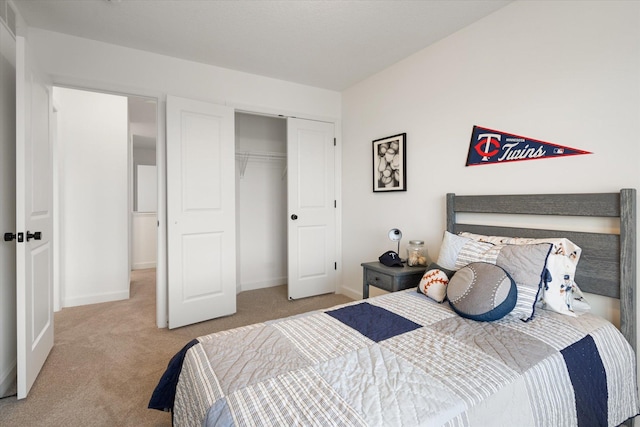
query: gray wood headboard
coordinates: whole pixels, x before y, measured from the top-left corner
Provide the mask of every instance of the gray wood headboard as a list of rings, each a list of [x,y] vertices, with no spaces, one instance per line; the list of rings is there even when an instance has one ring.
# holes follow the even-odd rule
[[[582,291],[620,299],[620,317],[621,331],[632,346],[636,350],[636,234],[636,189],[624,189],[617,193],[551,194],[525,195],[484,195],[462,196],[451,193],[447,194],[447,230],[453,234],[465,231],[479,234],[515,237],[539,238],[548,237],[566,237],[582,248],[582,253],[576,273],[576,280]],[[465,213],[576,216],[620,218],[620,234],[613,234],[506,227],[491,226],[457,223],[456,213]]]

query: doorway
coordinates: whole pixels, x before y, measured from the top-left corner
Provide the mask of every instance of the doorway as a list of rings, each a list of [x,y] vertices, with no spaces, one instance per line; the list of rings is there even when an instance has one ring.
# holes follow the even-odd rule
[[[291,118],[235,112],[236,175],[237,285],[239,291],[257,289],[287,284],[289,299],[296,299],[335,291],[335,272],[337,265],[335,250],[335,228],[336,202],[334,196],[334,129],[331,123]]]
[[[147,167],[155,167],[155,138],[157,126],[156,100],[55,87],[54,98],[57,108],[57,150],[58,182],[57,189],[60,253],[59,259],[60,307],[69,307],[130,298],[130,271],[135,264],[133,246],[140,236],[151,242],[153,258],[144,259],[144,267],[155,261],[155,234],[157,230],[154,208],[149,208],[155,203],[152,181]],[[145,210],[138,221],[137,206]]]
[[[236,182],[229,186],[229,178],[236,174],[235,155],[235,132],[236,111],[231,107],[175,96],[167,96],[167,205],[168,327],[173,328],[234,313],[238,283],[237,276],[238,262],[237,249],[238,218]],[[286,154],[272,153],[286,159],[286,216],[287,247],[286,251],[288,298],[296,299],[335,291],[337,265],[336,250],[335,148],[334,123],[287,117],[286,122]],[[266,253],[273,252],[271,242],[266,240]],[[259,152],[260,157],[271,156],[268,152]],[[246,177],[248,163],[246,168],[239,167]],[[238,154],[246,157],[251,152]],[[284,202],[275,205],[283,208]]]
[[[129,131],[131,146],[131,174],[132,178],[130,191],[132,196],[131,239],[130,261],[132,270],[155,269],[157,264],[157,208],[158,204],[157,163],[157,100],[144,97],[128,96]]]
[[[237,256],[237,292],[258,289],[287,284],[287,152],[287,127],[286,118],[235,112],[236,181],[236,200],[237,222],[236,226]]]

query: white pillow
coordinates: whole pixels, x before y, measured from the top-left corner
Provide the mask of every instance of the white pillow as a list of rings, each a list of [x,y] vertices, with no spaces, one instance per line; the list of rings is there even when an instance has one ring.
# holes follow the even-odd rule
[[[472,239],[467,237],[464,237],[445,231],[437,262],[436,263],[440,266],[449,270],[457,270],[456,266],[456,262],[459,253],[463,246]]]

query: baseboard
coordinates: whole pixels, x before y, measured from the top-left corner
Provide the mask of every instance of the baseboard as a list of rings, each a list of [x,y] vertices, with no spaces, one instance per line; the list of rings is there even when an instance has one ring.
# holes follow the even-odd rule
[[[346,296],[355,300],[359,300],[362,299],[362,290],[357,291],[353,291],[355,290],[348,288],[344,287],[338,292]]]
[[[271,279],[266,281],[243,283],[240,284],[241,288],[240,291],[247,291],[271,287],[279,286],[287,283],[287,277],[280,277],[282,278]],[[348,288],[344,287],[336,290],[336,292],[347,296],[355,300],[359,300],[362,299],[362,290],[355,290]]]
[[[115,301],[124,300],[129,299],[129,288],[125,291],[119,291],[101,294],[92,295],[77,297],[64,298],[62,305],[64,307],[71,307],[92,304]]]
[[[138,270],[145,269],[156,268],[156,263],[157,262],[154,261],[150,262],[139,262],[132,265],[132,270]]]
[[[14,360],[11,367],[8,371],[4,376],[0,377],[0,397],[3,397],[15,394],[16,390],[17,378],[16,360]]]
[[[279,278],[275,278],[264,281],[249,282],[245,282],[240,284],[241,288],[241,291],[247,291],[278,286],[282,285],[287,283],[287,277],[281,277]]]

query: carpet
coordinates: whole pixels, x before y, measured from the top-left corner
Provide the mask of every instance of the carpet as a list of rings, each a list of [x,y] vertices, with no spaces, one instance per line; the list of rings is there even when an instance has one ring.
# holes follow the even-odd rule
[[[344,295],[330,294],[291,301],[287,299],[286,285],[243,292],[237,295],[237,314],[172,330],[156,328],[155,269],[132,271],[130,299],[121,301],[66,308],[55,314],[54,320],[55,336],[54,346],[39,376],[26,399],[21,400],[11,397],[0,400],[0,425],[8,427],[23,426],[171,426],[171,414],[147,409],[148,401],[170,358],[191,339],[214,332],[328,307],[352,300]]]

